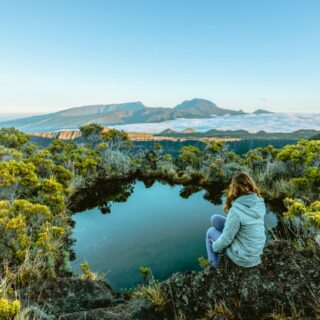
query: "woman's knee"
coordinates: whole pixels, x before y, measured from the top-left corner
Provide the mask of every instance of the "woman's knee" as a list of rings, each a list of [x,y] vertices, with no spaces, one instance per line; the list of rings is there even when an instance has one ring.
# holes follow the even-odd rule
[[[213,226],[213,227],[220,231],[222,231],[222,230],[224,226],[225,221],[225,217],[218,214],[211,216],[211,222]]]

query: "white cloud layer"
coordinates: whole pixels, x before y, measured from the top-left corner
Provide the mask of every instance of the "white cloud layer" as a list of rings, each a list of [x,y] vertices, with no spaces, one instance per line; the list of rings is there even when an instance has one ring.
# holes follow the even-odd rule
[[[262,130],[269,132],[290,132],[301,129],[315,129],[320,130],[320,113],[315,114],[305,113],[294,114],[282,113],[272,113],[268,114],[262,114],[258,115],[252,114],[237,116],[226,115],[226,116],[213,117],[209,119],[186,119],[182,118],[158,123],[142,123],[122,125],[112,126],[115,128],[131,132],[136,132],[159,133],[168,128],[179,131],[189,128],[197,129],[197,131],[204,132],[211,129],[228,130],[235,130],[242,129],[251,132],[256,132]]]

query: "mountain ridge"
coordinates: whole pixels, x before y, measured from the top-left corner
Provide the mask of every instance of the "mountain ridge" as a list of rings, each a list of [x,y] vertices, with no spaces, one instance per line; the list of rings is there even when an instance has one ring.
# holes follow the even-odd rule
[[[172,108],[159,107],[153,108],[145,106],[141,101],[116,104],[99,104],[65,109],[57,112],[34,116],[8,121],[0,122],[0,127],[15,127],[20,130],[27,132],[44,131],[56,131],[66,129],[77,129],[83,125],[94,122],[105,126],[138,123],[155,123],[179,118],[200,119],[209,118],[213,116],[232,115],[242,115],[246,113],[241,110],[234,110],[221,108],[209,100],[197,98],[186,100]]]

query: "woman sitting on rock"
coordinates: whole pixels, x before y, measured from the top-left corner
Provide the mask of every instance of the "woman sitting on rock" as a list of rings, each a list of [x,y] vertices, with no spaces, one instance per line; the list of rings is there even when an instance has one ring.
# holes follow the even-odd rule
[[[266,239],[265,235],[264,218],[266,211],[264,200],[260,195],[259,189],[251,177],[245,173],[241,173],[234,176],[231,183],[224,210],[227,213],[227,217],[217,214],[212,216],[211,221],[213,227],[207,230],[206,243],[209,263],[213,267],[218,267],[219,263],[219,253],[224,252],[236,264],[242,267],[253,267],[261,263],[261,257]]]

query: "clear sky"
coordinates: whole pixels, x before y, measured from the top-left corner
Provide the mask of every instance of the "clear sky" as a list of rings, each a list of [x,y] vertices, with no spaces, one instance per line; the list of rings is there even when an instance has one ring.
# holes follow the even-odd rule
[[[273,111],[294,112],[320,112],[320,0],[113,0],[0,0],[0,112],[44,112],[60,110],[64,108],[91,104],[141,101],[148,106],[172,106],[184,100],[196,97],[207,98],[224,107],[249,111],[259,108],[266,108]]]

